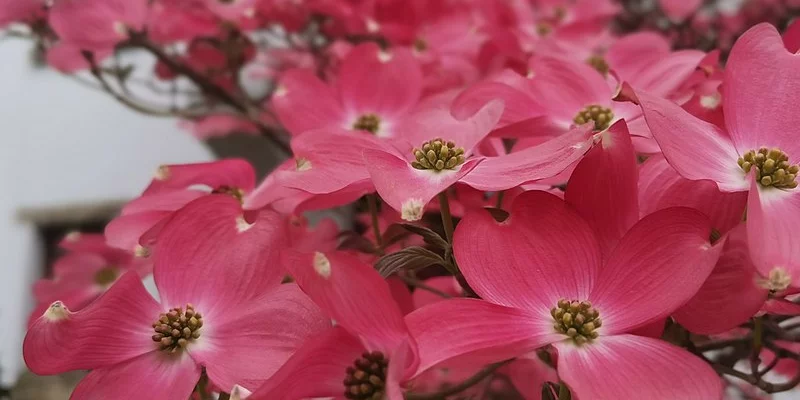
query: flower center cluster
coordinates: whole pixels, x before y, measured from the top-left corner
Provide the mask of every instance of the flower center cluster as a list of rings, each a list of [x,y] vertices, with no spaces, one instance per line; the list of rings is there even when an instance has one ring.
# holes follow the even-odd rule
[[[352,367],[348,367],[346,371],[346,376],[343,382],[345,387],[344,395],[347,399],[358,400],[382,400],[384,396],[385,392],[386,373],[388,365],[388,360],[382,352],[364,352],[361,358],[356,359]]]
[[[161,314],[158,320],[152,324],[155,333],[152,337],[153,341],[158,343],[161,350],[169,352],[173,352],[186,347],[188,343],[200,337],[200,329],[203,325],[203,320],[201,314],[196,312],[192,304],[187,304],[185,309],[178,307]]]
[[[451,141],[445,141],[441,138],[437,138],[422,144],[421,148],[414,148],[413,153],[416,160],[411,163],[412,167],[419,170],[430,170],[441,171],[445,169],[451,170],[465,162],[465,150],[460,147],[456,147],[455,143]]]
[[[226,194],[231,196],[238,200],[238,201],[243,204],[244,192],[242,189],[235,187],[225,186],[221,186],[211,192],[214,194]]]
[[[600,328],[602,323],[599,317],[599,312],[593,308],[590,302],[586,301],[571,301],[564,299],[558,301],[557,306],[550,310],[555,323],[553,328],[558,332],[564,334],[573,339],[576,344],[581,345],[589,341],[598,337],[597,329]]]
[[[780,267],[777,267],[772,269],[767,277],[758,279],[757,282],[761,287],[769,290],[773,294],[781,292],[787,289],[792,284],[792,278],[784,268]]]
[[[549,23],[545,22],[540,22],[536,24],[536,31],[539,36],[544,37],[548,35],[552,32],[553,28]]]
[[[116,281],[119,275],[119,270],[114,266],[106,266],[95,273],[94,278],[94,282],[98,285],[102,286],[106,286],[111,284]]]
[[[784,152],[777,148],[770,149],[763,147],[757,150],[751,150],[738,159],[738,164],[746,173],[755,170],[757,180],[763,187],[773,187],[781,189],[795,189],[798,185],[796,179],[800,168],[798,164],[790,165],[788,155]]]
[[[605,78],[608,74],[610,68],[603,56],[593,55],[586,60],[586,63],[602,74]]]
[[[599,105],[589,105],[579,112],[573,119],[574,123],[578,125],[582,125],[594,121],[594,128],[597,131],[603,131],[609,127],[614,117],[614,115],[611,109],[603,107]]]
[[[379,130],[380,126],[380,119],[377,115],[373,114],[366,114],[359,117],[357,121],[353,125],[353,129],[367,131],[375,135]]]
[[[419,52],[423,52],[429,48],[428,44],[426,40],[422,38],[419,37],[414,40],[413,45],[414,49]]]

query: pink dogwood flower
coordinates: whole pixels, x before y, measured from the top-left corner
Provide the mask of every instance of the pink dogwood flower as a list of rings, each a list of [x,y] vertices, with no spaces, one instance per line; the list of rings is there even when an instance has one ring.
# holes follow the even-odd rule
[[[403,151],[386,146],[364,150],[364,161],[377,191],[385,202],[401,213],[403,219],[410,221],[420,220],[426,205],[438,194],[458,182],[486,191],[498,191],[512,188],[530,182],[556,175],[581,157],[589,148],[591,130],[588,126],[578,127],[541,145],[503,156],[486,158],[473,154],[476,147],[495,127],[503,108],[500,102],[495,101],[488,104],[471,118],[464,121],[458,121],[447,115],[438,119],[445,123],[450,119],[451,123],[438,125],[436,129],[410,129],[408,139],[421,143],[419,148],[409,146]]]
[[[787,284],[781,281],[787,279],[779,274],[768,276],[760,275],[749,254],[745,225],[739,225],[730,232],[719,260],[711,274],[695,296],[673,314],[675,320],[688,330],[695,333],[706,335],[721,334],[732,330],[762,312],[778,315],[800,315],[800,305],[785,299],[784,295],[792,293],[782,289]]]
[[[793,135],[800,123],[800,115],[788,111],[800,90],[800,59],[786,49],[775,28],[767,24],[761,24],[749,30],[737,42],[731,52],[724,75],[722,104],[725,116],[725,129],[698,119],[671,102],[644,92],[637,93],[647,122],[667,161],[685,178],[692,180],[710,180],[716,182],[720,190],[727,192],[748,192],[747,219],[748,240],[752,259],[764,277],[778,272],[789,278],[785,282],[792,283],[800,274],[800,250],[792,236],[800,220],[800,191],[797,187],[798,159],[800,155],[800,144]]]
[[[518,356],[550,344],[558,351],[557,369],[559,376],[578,398],[603,400],[626,398],[673,399],[679,398],[718,399],[722,398],[722,384],[715,372],[705,362],[682,349],[659,340],[630,334],[635,329],[666,317],[695,294],[711,271],[721,249],[709,243],[710,223],[702,213],[686,208],[673,208],[651,214],[634,225],[619,242],[605,261],[601,257],[600,247],[592,229],[570,206],[551,194],[535,191],[518,196],[507,219],[499,223],[488,212],[478,211],[467,215],[458,225],[454,238],[454,255],[467,282],[482,299],[454,299],[436,303],[409,314],[406,321],[421,350],[419,372],[450,359],[486,362],[494,362]]]
[[[302,289],[336,322],[337,326],[309,340],[260,388],[250,395],[249,400],[293,400],[307,398],[330,397],[354,399],[378,399],[403,400],[400,385],[415,371],[417,363],[416,345],[410,336],[398,304],[393,299],[387,283],[372,267],[352,255],[339,252],[285,253],[283,260]]]
[[[670,52],[668,43],[655,34],[639,33],[622,38],[611,46],[605,54],[591,56],[586,61],[578,62],[569,59],[538,56],[529,61],[529,75],[527,79],[507,73],[502,80],[483,82],[467,90],[456,99],[454,106],[456,113],[468,112],[493,99],[503,99],[506,103],[506,108],[495,135],[504,137],[549,136],[562,134],[576,125],[592,122],[597,131],[603,131],[620,119],[624,119],[637,140],[647,141],[651,136],[641,116],[641,110],[631,104],[613,101],[619,91],[619,84],[624,82],[633,87],[651,91],[662,96],[669,96],[693,73],[704,53],[693,50]],[[612,72],[618,81],[611,82],[603,75]],[[653,146],[643,145],[644,149],[654,153]]]
[[[319,131],[310,131],[292,139],[291,146],[294,156],[279,166],[249,195],[244,200],[244,208],[249,209],[257,209],[270,205],[281,212],[292,213],[335,207],[352,202],[364,195],[375,191],[361,156],[365,149],[378,146],[379,141],[375,137],[353,133],[329,135]]]
[[[251,192],[255,184],[255,173],[249,163],[242,159],[228,159],[212,162],[176,165],[163,165],[158,168],[152,181],[139,198],[133,200],[124,206],[120,216],[111,221],[106,227],[105,234],[109,244],[145,257],[151,252],[148,247],[154,243],[140,243],[140,239],[146,233],[153,237],[158,235],[158,228],[177,210],[194,200],[212,193],[228,194],[241,202],[246,194]]]
[[[333,86],[323,83],[312,71],[297,69],[284,73],[271,103],[281,122],[291,134],[298,135],[310,130],[325,129],[334,132],[347,132],[360,131],[380,137],[392,137],[396,135],[396,127],[418,102],[422,92],[422,73],[419,63],[408,49],[394,48],[389,51],[381,50],[375,43],[367,43],[354,47],[343,61],[339,69],[337,80]]]
[[[37,374],[56,374],[71,370],[92,370],[73,392],[71,399],[188,399],[203,372],[216,387],[229,388],[238,383],[251,388],[256,387],[280,367],[304,340],[330,326],[317,307],[293,284],[280,284],[285,271],[276,267],[279,250],[284,246],[286,232],[277,213],[265,210],[249,221],[243,216],[238,202],[229,196],[213,195],[194,201],[176,213],[159,235],[160,246],[155,254],[154,276],[160,300],[156,301],[145,289],[138,275],[126,273],[103,295],[84,309],[73,313],[60,302],[55,302],[31,327],[24,341],[24,355],[28,367]]]
[[[31,316],[30,324],[40,317],[54,301],[60,301],[72,310],[80,310],[90,303],[106,291],[127,271],[134,271],[140,275],[149,273],[149,263],[145,263],[131,253],[105,245],[104,235],[71,233],[62,243],[61,247],[69,252],[56,260],[53,266],[52,276],[36,281],[33,286],[33,291],[37,304]]]

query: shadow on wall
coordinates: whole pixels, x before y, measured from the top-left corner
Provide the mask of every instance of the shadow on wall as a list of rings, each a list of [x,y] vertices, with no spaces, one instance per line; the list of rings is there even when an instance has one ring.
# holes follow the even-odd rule
[[[28,372],[21,376],[16,387],[10,393],[10,399],[17,400],[64,400],[68,399],[78,382],[85,376],[86,372],[73,372],[61,375],[53,376],[38,376]]]

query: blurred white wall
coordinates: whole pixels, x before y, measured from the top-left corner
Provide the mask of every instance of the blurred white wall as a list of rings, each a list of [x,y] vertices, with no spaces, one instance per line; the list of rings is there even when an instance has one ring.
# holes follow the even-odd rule
[[[23,40],[10,39],[0,41],[0,252],[0,367],[0,384],[10,386],[24,367],[21,350],[25,322],[31,307],[30,287],[40,270],[40,245],[32,222],[65,207],[88,208],[116,203],[136,196],[144,187],[159,164],[209,160],[213,157],[206,148],[187,133],[177,129],[175,120],[153,118],[134,113],[104,94],[79,84],[69,78],[49,70],[34,69],[29,61],[31,44]]]

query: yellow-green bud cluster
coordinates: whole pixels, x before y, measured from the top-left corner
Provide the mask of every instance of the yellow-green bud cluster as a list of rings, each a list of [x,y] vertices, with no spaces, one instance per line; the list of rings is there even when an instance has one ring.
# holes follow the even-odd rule
[[[345,387],[344,397],[353,400],[383,400],[385,392],[386,373],[388,366],[388,359],[380,352],[375,351],[363,353],[361,358],[357,359],[352,366],[347,368],[345,378],[343,382]]]
[[[365,114],[360,116],[357,120],[353,125],[353,129],[366,131],[375,134],[379,131],[380,127],[380,119],[377,115],[373,114]]]
[[[610,68],[603,56],[594,55],[589,57],[586,61],[586,63],[602,74],[605,78],[608,74]]]
[[[94,280],[97,285],[103,286],[107,286],[116,281],[120,273],[118,268],[114,266],[106,266],[96,272],[94,276]]]
[[[465,162],[465,150],[460,147],[456,147],[455,143],[451,141],[445,141],[441,138],[437,138],[422,144],[421,148],[414,148],[413,153],[416,160],[411,163],[412,167],[419,170],[430,170],[441,171],[446,169],[451,170]]]
[[[245,194],[243,190],[239,188],[235,187],[227,186],[220,186],[212,191],[213,194],[226,194],[231,196],[237,200],[241,203],[243,203],[243,199]]]
[[[608,128],[613,120],[614,115],[611,109],[603,107],[599,105],[590,105],[583,109],[574,117],[573,122],[577,125],[582,125],[590,122],[594,122],[594,131],[602,131]]]
[[[755,170],[757,180],[763,187],[773,187],[781,189],[795,189],[798,185],[796,179],[800,168],[797,164],[791,165],[787,154],[777,148],[770,149],[763,147],[757,150],[751,150],[738,159],[738,164],[746,173]]]
[[[155,333],[152,337],[153,342],[157,342],[161,351],[173,352],[185,348],[190,342],[200,337],[200,329],[203,325],[203,319],[201,314],[195,310],[192,304],[187,304],[185,310],[179,307],[171,309],[167,312],[160,315],[158,320],[152,324]]]
[[[581,345],[598,337],[597,329],[601,327],[602,322],[599,316],[599,312],[587,301],[571,301],[564,299],[558,301],[557,306],[550,310],[555,323],[553,328],[557,331],[573,339],[576,344]]]

